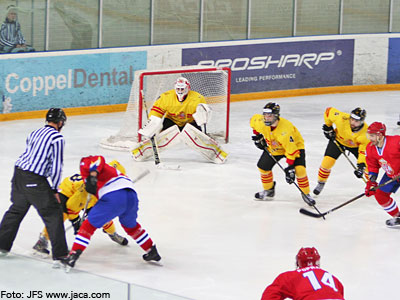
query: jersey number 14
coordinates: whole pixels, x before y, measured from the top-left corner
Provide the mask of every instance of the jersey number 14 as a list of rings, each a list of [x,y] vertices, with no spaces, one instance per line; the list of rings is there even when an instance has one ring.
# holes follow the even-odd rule
[[[330,287],[335,291],[338,291],[335,285],[334,279],[332,275],[330,273],[326,272],[325,272],[320,280],[318,280],[314,271],[311,271],[303,273],[303,277],[307,278],[312,286],[314,290],[318,290],[322,288],[321,284],[323,284]]]

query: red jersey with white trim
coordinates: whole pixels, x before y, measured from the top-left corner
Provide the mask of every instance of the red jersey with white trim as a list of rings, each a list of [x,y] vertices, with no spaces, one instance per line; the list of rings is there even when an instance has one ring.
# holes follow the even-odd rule
[[[311,266],[286,272],[281,274],[275,279],[273,283],[266,288],[262,296],[262,300],[281,300],[288,298],[295,300],[321,300],[325,299],[336,300],[344,300],[344,289],[342,283],[334,276],[328,272],[316,266]]]
[[[134,190],[132,181],[126,176],[116,169],[107,164],[103,156],[89,156],[81,159],[80,167],[80,171],[82,176],[84,180],[89,176],[90,172],[94,171],[98,171],[97,180],[98,178],[97,187],[97,198],[99,199],[106,194],[110,192],[120,190],[126,188]]]
[[[400,136],[396,135],[397,136],[386,136],[382,148],[378,148],[371,143],[369,143],[366,149],[366,153],[367,155],[366,160],[369,172],[372,172],[378,174],[379,172],[379,168],[383,169],[389,177],[393,178],[395,176],[400,173]]]

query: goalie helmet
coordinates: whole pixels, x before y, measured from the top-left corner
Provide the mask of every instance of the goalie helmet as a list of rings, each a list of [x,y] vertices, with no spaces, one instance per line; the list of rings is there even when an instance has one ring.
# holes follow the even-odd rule
[[[303,268],[309,266],[320,266],[320,256],[316,248],[314,247],[305,247],[300,249],[296,256],[296,264],[297,268]]]
[[[65,112],[60,108],[50,108],[47,113],[46,116],[46,121],[49,122],[57,123],[61,121],[63,122],[63,124],[66,122],[67,118]]]
[[[359,107],[358,107],[351,111],[350,116],[352,118],[359,121],[363,122],[365,120],[366,116],[366,110]]]
[[[107,164],[121,172],[122,174],[126,174],[126,170],[125,169],[117,160],[114,160],[110,162]]]
[[[187,79],[183,77],[179,77],[176,81],[175,86],[176,95],[177,95],[179,101],[181,102],[185,100],[184,98],[188,93],[190,89],[190,83]]]
[[[274,115],[275,117],[272,121],[268,121],[264,120],[264,121],[267,126],[271,126],[275,121],[279,119],[280,113],[280,107],[277,103],[271,102],[270,102],[266,104],[263,109],[263,115],[270,114]]]
[[[385,124],[384,124],[380,122],[374,122],[368,127],[367,132],[369,134],[377,134],[379,133],[383,135],[381,136],[385,136],[386,132],[386,128]]]

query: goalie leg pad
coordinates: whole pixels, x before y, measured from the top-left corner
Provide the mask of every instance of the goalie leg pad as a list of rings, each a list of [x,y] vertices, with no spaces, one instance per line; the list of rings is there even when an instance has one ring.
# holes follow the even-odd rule
[[[224,163],[228,156],[228,153],[224,151],[221,147],[216,141],[199,130],[190,124],[188,122],[183,129],[180,135],[183,142],[191,148],[199,152],[208,160],[214,163],[220,164]]]
[[[156,135],[156,140],[158,147],[159,152],[171,147],[179,143],[180,141],[179,137],[180,133],[178,126],[174,125],[175,126],[170,127],[163,131],[158,135]],[[144,140],[144,141],[135,145],[131,150],[131,155],[135,161],[143,161],[153,156],[152,144],[150,140]]]

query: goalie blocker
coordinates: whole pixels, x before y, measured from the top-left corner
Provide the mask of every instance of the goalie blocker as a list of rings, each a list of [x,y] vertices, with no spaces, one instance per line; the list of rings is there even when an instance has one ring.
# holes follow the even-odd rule
[[[196,128],[192,125],[188,123],[184,127],[180,133],[178,126],[175,125],[161,132],[160,134],[156,135],[156,139],[158,146],[160,152],[177,144],[182,141],[191,148],[200,153],[208,160],[214,163],[219,164],[224,163],[228,156],[228,153],[224,151],[220,145],[213,139]],[[148,139],[138,144],[131,150],[132,157],[136,161],[143,161],[153,156],[151,141]]]

